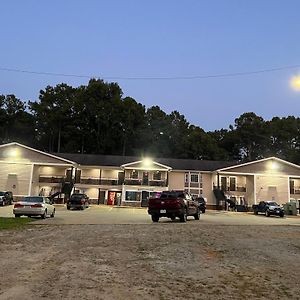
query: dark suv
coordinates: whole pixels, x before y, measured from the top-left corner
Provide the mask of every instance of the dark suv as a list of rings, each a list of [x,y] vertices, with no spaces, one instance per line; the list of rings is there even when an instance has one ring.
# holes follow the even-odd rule
[[[72,208],[80,209],[82,210],[89,207],[89,198],[86,194],[82,193],[76,193],[72,194],[67,204],[67,209],[69,210]]]
[[[13,196],[12,192],[8,191],[0,191],[0,205],[4,206],[5,205],[11,205],[13,202]]]

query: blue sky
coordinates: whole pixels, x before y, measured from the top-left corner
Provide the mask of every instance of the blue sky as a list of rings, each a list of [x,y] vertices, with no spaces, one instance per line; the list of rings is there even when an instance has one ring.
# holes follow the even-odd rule
[[[53,0],[49,1],[31,0],[1,0],[0,5],[0,31],[1,43],[0,68],[8,68],[35,71],[84,75],[95,75],[103,78],[114,77],[172,77],[197,76],[250,71],[294,65],[300,65],[300,1],[296,0],[197,0],[174,1],[112,0],[108,1],[94,0]],[[158,105],[167,113],[176,110],[183,114],[190,123],[200,126],[206,131],[229,127],[242,113],[252,111],[268,120],[275,116],[281,117],[290,115],[299,116],[300,108],[300,94],[290,90],[289,81],[292,76],[300,73],[300,67],[274,72],[234,77],[185,80],[146,80],[106,79],[110,81],[117,81],[123,90],[125,96],[131,96],[147,107]],[[37,100],[40,89],[63,82],[75,86],[87,84],[88,78],[48,76],[0,71],[0,94],[14,94],[23,100]]]

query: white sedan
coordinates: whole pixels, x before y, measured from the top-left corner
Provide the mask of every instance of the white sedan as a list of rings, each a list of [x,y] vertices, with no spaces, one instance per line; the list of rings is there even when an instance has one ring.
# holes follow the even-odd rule
[[[33,216],[41,216],[42,218],[46,218],[47,216],[54,217],[55,213],[55,208],[52,204],[52,202],[49,198],[41,196],[28,196],[26,197],[25,197],[20,201],[14,204],[13,213],[15,217],[19,217],[23,215],[30,217]]]

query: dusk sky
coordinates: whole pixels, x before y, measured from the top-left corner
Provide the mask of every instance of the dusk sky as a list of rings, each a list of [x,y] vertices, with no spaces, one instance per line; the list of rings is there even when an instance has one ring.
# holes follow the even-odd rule
[[[105,80],[118,82],[126,96],[130,96],[148,108],[156,104],[167,113],[176,110],[185,115],[187,121],[208,131],[226,128],[243,113],[252,111],[267,120],[275,116],[282,117],[292,115],[299,117],[300,109],[300,92],[293,91],[288,83],[292,77],[300,73],[300,0],[187,0],[183,1],[167,0],[153,0],[149,1],[137,0],[112,0],[108,1],[94,0],[53,0],[49,1],[31,0],[1,0],[0,5],[1,16],[0,21],[1,53],[0,60],[0,94],[14,94],[20,99],[33,101],[38,99],[39,91],[47,86],[64,82],[73,86],[87,84],[89,79],[84,77],[51,76],[7,71],[2,69],[16,69],[28,71],[95,76]],[[252,72],[269,69],[297,66],[286,69],[240,76],[182,79],[175,78],[208,76],[231,73]],[[153,79],[158,77],[172,79]],[[138,79],[127,79],[133,76]]]

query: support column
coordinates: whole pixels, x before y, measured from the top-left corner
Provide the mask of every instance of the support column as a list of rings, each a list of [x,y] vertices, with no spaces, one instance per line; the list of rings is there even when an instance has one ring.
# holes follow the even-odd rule
[[[289,176],[287,177],[288,183],[287,182],[288,193],[288,202],[290,202],[290,177]]]
[[[32,164],[31,167],[30,181],[29,182],[28,194],[30,197],[32,190],[32,182],[33,178],[34,164]]]
[[[257,204],[257,191],[256,186],[257,188],[256,183],[256,175],[252,175],[254,176],[253,187],[254,185],[254,204]]]

